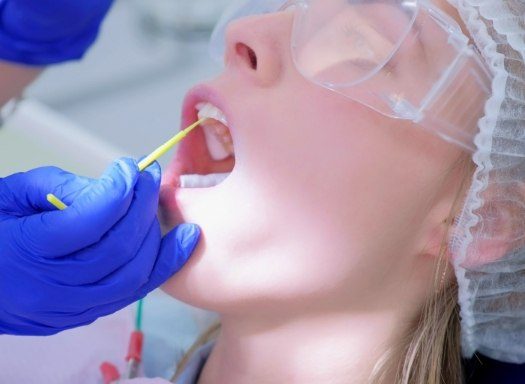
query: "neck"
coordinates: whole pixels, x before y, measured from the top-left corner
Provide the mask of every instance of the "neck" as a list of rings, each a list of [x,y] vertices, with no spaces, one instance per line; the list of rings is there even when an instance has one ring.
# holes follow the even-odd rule
[[[270,318],[263,319],[259,318],[250,320],[245,317],[239,318],[223,316],[221,333],[200,377],[199,384],[279,383],[366,383],[371,374],[378,359],[396,342],[395,335],[401,335],[405,325],[398,313],[385,311],[369,313],[335,313],[316,316],[274,320]]]

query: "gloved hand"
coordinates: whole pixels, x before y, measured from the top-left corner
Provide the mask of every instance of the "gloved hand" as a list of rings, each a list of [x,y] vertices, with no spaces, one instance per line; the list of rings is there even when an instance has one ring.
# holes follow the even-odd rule
[[[0,0],[0,59],[31,65],[46,65],[81,58],[96,38],[101,23],[108,11],[113,1],[107,0]]]
[[[66,329],[91,323],[99,317],[110,314],[142,298],[182,268],[197,244],[200,232],[197,226],[189,224],[179,226],[162,239],[159,224],[156,215],[160,182],[160,167],[156,163],[140,174],[136,161],[129,159],[121,159],[113,164],[100,179],[95,180],[79,177],[56,168],[42,168],[0,179],[0,333],[27,335],[50,335]],[[53,193],[70,207],[60,212],[45,200],[47,193]]]

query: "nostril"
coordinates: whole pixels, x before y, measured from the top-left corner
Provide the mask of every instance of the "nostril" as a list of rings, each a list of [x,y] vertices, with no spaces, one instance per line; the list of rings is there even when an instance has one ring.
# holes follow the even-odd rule
[[[258,59],[256,54],[254,50],[245,44],[243,43],[237,43],[236,47],[236,51],[238,55],[244,59],[247,63],[249,63],[251,69],[253,70],[257,70],[258,63]]]

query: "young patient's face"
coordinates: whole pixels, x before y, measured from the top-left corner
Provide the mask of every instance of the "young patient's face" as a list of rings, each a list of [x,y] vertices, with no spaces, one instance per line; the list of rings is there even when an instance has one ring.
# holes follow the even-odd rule
[[[431,226],[446,217],[449,206],[444,203],[442,208],[436,199],[457,184],[444,180],[444,175],[460,154],[460,149],[409,123],[387,118],[347,98],[311,83],[298,73],[291,59],[290,44],[293,13],[283,12],[241,20],[232,24],[229,30],[225,69],[221,76],[191,91],[184,108],[184,125],[196,120],[195,104],[202,101],[211,102],[225,113],[234,142],[235,158],[214,162],[209,156],[202,130],[197,130],[188,137],[165,175],[162,196],[162,213],[169,228],[183,221],[200,224],[203,235],[199,246],[187,265],[163,287],[167,292],[188,303],[227,314],[314,311],[323,307],[381,307],[400,304],[396,299],[400,285],[411,290],[410,281],[427,279],[429,270],[413,256],[425,247],[439,243],[441,233]],[[219,185],[209,188],[178,188],[180,174],[229,172],[235,163],[231,176]],[[439,207],[431,219],[428,211],[433,205]]]

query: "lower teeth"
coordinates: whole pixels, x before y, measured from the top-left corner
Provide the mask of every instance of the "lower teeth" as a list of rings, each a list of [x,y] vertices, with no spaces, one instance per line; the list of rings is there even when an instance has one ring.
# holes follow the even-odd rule
[[[189,175],[180,175],[180,188],[206,188],[215,186],[219,184],[227,178],[231,174],[227,173],[217,173],[219,174],[199,175],[195,174]]]

